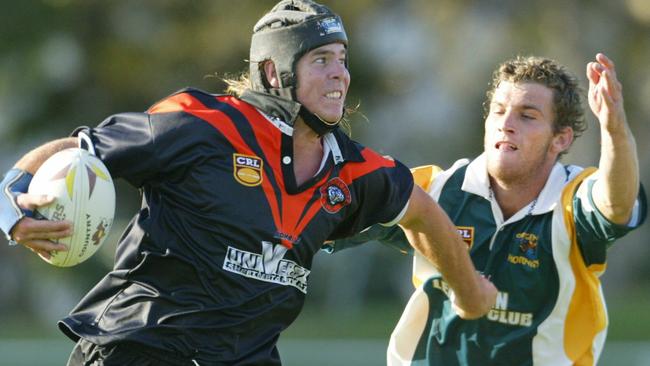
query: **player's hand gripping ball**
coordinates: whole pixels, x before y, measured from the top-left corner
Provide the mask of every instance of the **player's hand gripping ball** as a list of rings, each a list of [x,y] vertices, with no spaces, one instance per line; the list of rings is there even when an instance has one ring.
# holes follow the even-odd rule
[[[50,259],[44,259],[54,266],[67,267],[77,265],[92,256],[103,244],[113,223],[116,197],[113,181],[105,165],[96,157],[84,149],[78,148],[71,148],[58,152],[47,159],[35,174],[29,186],[28,193],[33,194],[51,195],[56,198],[52,204],[40,207],[34,211],[34,218],[53,220],[67,220],[73,223],[73,235],[56,241],[68,247],[69,251],[52,252]]]

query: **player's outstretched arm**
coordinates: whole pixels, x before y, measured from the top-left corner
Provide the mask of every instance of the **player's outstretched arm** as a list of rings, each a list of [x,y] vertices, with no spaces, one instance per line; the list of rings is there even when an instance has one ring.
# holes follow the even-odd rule
[[[599,171],[600,175],[593,188],[593,198],[596,205],[603,215],[613,222],[620,224],[627,224],[632,214],[633,206],[639,190],[639,167],[635,141],[627,123],[622,94],[622,86],[617,77],[614,63],[604,54],[598,53],[594,62],[589,62],[586,69],[589,86],[588,99],[590,108],[599,121],[601,137],[601,151],[599,165]]]
[[[38,207],[46,205],[52,202],[55,198],[39,195],[26,194],[31,178],[42,164],[51,156],[57,152],[77,146],[77,138],[71,137],[57,140],[47,143],[31,151],[22,157],[6,175],[2,183],[2,191],[0,195],[0,205],[2,209],[0,220],[1,227],[7,237],[13,242],[21,244],[45,258],[50,258],[50,251],[63,251],[68,249],[64,245],[52,242],[51,240],[70,236],[72,228],[69,222],[61,221],[38,220],[25,216],[26,212],[32,211]]]
[[[420,188],[415,186],[411,196],[408,209],[400,224],[412,246],[436,266],[455,294],[454,305],[459,316],[466,319],[478,318],[486,314],[493,306],[496,300],[497,291],[493,284],[478,273],[472,263],[468,253],[467,246],[462,240],[456,228],[440,206],[427,194]]]

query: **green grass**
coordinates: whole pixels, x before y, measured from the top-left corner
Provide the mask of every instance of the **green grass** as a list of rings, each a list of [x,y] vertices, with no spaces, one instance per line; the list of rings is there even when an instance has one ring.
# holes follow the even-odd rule
[[[357,314],[342,312],[329,312],[307,307],[296,320],[283,334],[282,338],[338,338],[388,339],[403,310],[400,304],[375,304],[366,307]]]
[[[609,327],[608,340],[643,341],[650,340],[650,294],[647,289],[639,289],[639,291],[626,291],[625,295],[615,296],[606,296],[607,300],[609,317]]]
[[[297,319],[283,334],[283,338],[296,338],[379,339],[388,339],[401,314],[403,305],[396,303],[373,303],[370,307],[367,303],[360,312],[332,311],[325,310],[308,302],[303,312],[299,315]],[[609,327],[608,340],[619,341],[650,341],[650,294],[646,291],[626,292],[625,296],[608,296]],[[26,316],[18,316],[9,318],[5,317],[0,320],[3,325],[0,329],[0,339],[5,338],[23,339],[28,338],[51,338],[66,339],[58,330],[55,323],[44,324]]]

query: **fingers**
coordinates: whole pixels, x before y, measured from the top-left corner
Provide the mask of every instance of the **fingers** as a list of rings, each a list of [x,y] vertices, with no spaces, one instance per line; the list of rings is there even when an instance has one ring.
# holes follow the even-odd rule
[[[603,91],[603,98],[607,105],[611,107],[612,105],[620,99],[620,93],[618,85],[618,81],[614,79],[614,77],[611,72],[607,70],[603,72],[603,77],[605,82],[602,86]]]
[[[50,258],[50,253],[54,251],[67,251],[68,249],[64,244],[58,243],[53,242],[48,240],[33,240],[21,243],[23,245],[38,254],[46,258]]]
[[[615,70],[615,67],[614,62],[605,55],[602,53],[598,53],[596,56],[596,61],[608,69]]]
[[[55,197],[48,195],[21,194],[16,197],[17,203],[21,208],[32,211],[39,207],[48,205],[54,202]]]
[[[13,238],[18,242],[29,240],[42,238],[53,239],[57,239],[67,237],[72,234],[72,223],[68,221],[37,220],[32,218],[25,217],[18,222],[13,228],[11,233]]]
[[[35,220],[31,218],[25,217],[18,222],[12,230],[12,238],[17,242],[33,251],[45,259],[50,259],[52,251],[67,251],[68,249],[64,244],[55,242],[56,240],[67,237],[72,236],[72,223],[65,221]]]

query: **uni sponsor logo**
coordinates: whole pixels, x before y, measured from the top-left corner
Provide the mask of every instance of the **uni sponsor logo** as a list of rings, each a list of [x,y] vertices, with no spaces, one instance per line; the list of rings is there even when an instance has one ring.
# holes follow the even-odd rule
[[[320,188],[320,194],[321,196],[320,201],[323,208],[329,213],[336,213],[342,208],[350,204],[351,202],[351,196],[350,191],[346,183],[338,177],[330,179],[330,180]]]
[[[457,230],[461,237],[464,242],[468,244],[468,249],[471,249],[473,245],[474,239],[474,227],[462,226],[457,226]]]
[[[224,260],[222,268],[227,271],[245,277],[265,282],[293,287],[306,294],[307,290],[308,277],[310,273],[310,270],[301,266],[295,262],[284,258],[288,249],[283,245],[262,241],[261,253],[255,253],[228,246],[227,252]]]
[[[260,185],[263,180],[262,170],[263,168],[263,163],[262,159],[256,156],[234,153],[233,156],[233,176],[237,182],[245,186],[252,187]]]

